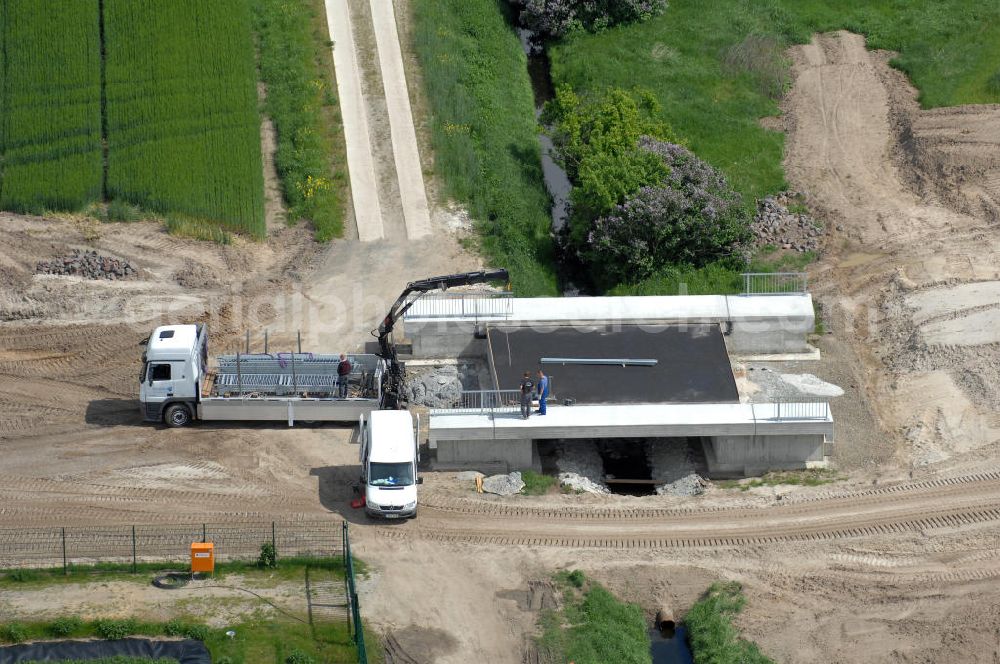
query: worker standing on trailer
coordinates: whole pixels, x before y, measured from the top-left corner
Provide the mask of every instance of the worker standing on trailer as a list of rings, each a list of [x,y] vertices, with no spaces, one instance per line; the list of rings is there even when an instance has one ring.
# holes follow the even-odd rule
[[[539,407],[538,414],[543,416],[546,415],[546,402],[549,392],[549,379],[540,368],[537,372],[538,376],[538,384],[537,388],[539,397]]]
[[[340,354],[340,361],[337,368],[338,380],[338,393],[340,398],[345,399],[348,395],[348,384],[349,378],[352,368],[350,360],[346,358],[345,354]]]
[[[534,384],[530,376],[530,372],[525,371],[520,386],[520,403],[522,419],[527,419],[530,417],[534,388]]]

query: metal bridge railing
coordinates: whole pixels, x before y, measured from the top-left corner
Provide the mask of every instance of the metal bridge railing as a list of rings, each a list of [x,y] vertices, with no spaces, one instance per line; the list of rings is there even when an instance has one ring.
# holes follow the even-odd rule
[[[511,318],[513,301],[511,293],[503,292],[488,293],[478,292],[446,292],[426,295],[415,301],[403,318],[460,318],[469,319],[492,318]]]
[[[777,272],[775,273],[744,273],[744,295],[782,295],[803,294],[807,293],[808,282],[806,273],[794,272]]]
[[[520,408],[520,390],[474,390],[462,392],[456,405],[450,408],[439,408],[430,410],[431,414],[489,414],[497,412],[518,412]]]
[[[798,400],[794,401],[773,401],[769,403],[754,404],[754,415],[756,419],[780,421],[827,420],[830,416],[830,403],[826,401],[807,401]]]

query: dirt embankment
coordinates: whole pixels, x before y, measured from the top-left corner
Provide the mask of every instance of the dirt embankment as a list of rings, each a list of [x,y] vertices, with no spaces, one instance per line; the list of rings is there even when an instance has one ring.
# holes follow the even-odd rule
[[[879,415],[886,434],[896,439],[903,464],[926,465],[978,450],[988,454],[1000,439],[1000,364],[1000,233],[997,226],[1000,203],[1000,106],[919,110],[915,91],[900,72],[888,67],[889,53],[868,51],[861,36],[843,32],[814,37],[810,44],[794,48],[794,86],[784,105],[784,123],[788,134],[786,166],[791,183],[809,194],[810,204],[823,213],[829,229],[826,255],[816,268],[816,289],[838,336],[854,339],[853,350],[860,359],[866,395]]]

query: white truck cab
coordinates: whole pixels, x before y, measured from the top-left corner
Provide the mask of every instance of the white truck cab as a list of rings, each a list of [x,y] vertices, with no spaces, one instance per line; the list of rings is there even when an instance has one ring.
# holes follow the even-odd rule
[[[397,410],[372,411],[367,420],[361,418],[360,429],[362,480],[365,493],[365,511],[370,516],[390,519],[415,517],[417,512],[417,485],[423,482],[417,470],[419,460],[418,445],[414,430],[413,420],[409,412]]]
[[[193,419],[207,362],[207,331],[205,325],[195,324],[158,326],[150,336],[144,353],[140,381],[140,401],[145,419],[153,421],[164,421],[173,426],[184,426]]]

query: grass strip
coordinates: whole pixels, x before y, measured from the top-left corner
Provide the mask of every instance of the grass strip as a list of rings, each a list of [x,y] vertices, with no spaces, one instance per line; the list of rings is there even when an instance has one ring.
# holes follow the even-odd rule
[[[171,658],[161,658],[153,659],[141,657],[115,656],[111,657],[81,660],[46,660],[45,664],[177,664],[178,660]],[[44,663],[36,660],[32,660],[24,663],[27,664],[42,664]]]
[[[547,610],[542,612],[540,619],[542,633],[536,640],[540,664],[571,662],[578,664],[647,664],[651,662],[650,643],[642,610],[638,605],[622,602],[600,585],[588,579],[579,571],[557,573],[556,581],[562,592],[562,611]]]
[[[699,268],[683,265],[669,265],[651,277],[635,284],[621,284],[610,290],[609,295],[691,295],[738,294],[744,291],[743,272],[771,273],[776,272],[799,272],[816,259],[816,252],[788,253],[770,247],[763,247],[758,250],[749,265],[730,260],[719,261]]]
[[[325,19],[325,9],[322,0],[256,0],[254,4],[260,75],[267,88],[264,110],[275,124],[278,142],[275,161],[290,219],[307,219],[312,222],[316,240],[323,241],[342,236],[347,184],[346,156],[334,78],[331,51]]]
[[[764,486],[779,486],[783,485],[806,486],[819,486],[834,483],[844,478],[839,475],[835,471],[828,469],[810,469],[802,471],[779,471],[768,473],[758,478],[726,480],[721,480],[714,482],[717,487],[727,489],[739,489],[743,491],[748,491],[753,488]]]
[[[714,583],[702,598],[689,610],[684,619],[687,629],[695,664],[730,664],[737,662],[744,664],[774,664],[773,660],[762,654],[756,645],[741,637],[732,620],[743,608],[746,601],[740,584],[736,582]]]
[[[119,639],[129,637],[148,637],[193,638],[203,641],[211,653],[213,662],[235,664],[257,664],[261,662],[283,662],[295,651],[314,657],[316,661],[346,664],[357,664],[357,655],[347,622],[337,622],[309,624],[305,615],[298,621],[283,617],[272,619],[262,617],[239,621],[221,628],[213,628],[201,623],[195,616],[186,616],[165,622],[145,622],[132,619],[77,621],[70,630],[65,629],[65,618],[50,621],[0,624],[0,642],[14,643],[56,639]],[[236,632],[232,638],[227,635],[226,631]],[[377,645],[378,639],[366,641]],[[366,629],[366,640],[370,636]]]
[[[530,470],[522,471],[522,480],[525,485],[520,493],[526,495],[543,495],[549,492],[553,486],[557,484],[557,478]]]
[[[91,581],[119,580],[147,584],[150,576],[167,571],[188,569],[188,560],[179,561],[175,564],[161,562],[155,563],[137,563],[134,573],[132,563],[102,563],[91,565],[69,565],[65,573],[62,567],[48,568],[23,568],[0,571],[0,589],[33,588],[62,584],[85,583]],[[338,578],[344,578],[344,559],[340,556],[318,558],[312,557],[298,557],[278,558],[275,568],[263,568],[255,562],[237,561],[216,563],[214,578],[220,581],[233,574],[281,581],[300,578],[305,568],[328,571]],[[368,573],[364,561],[353,558],[354,568],[356,576],[363,576]]]
[[[550,201],[543,182],[533,96],[524,53],[503,12],[511,10],[505,0],[414,0],[414,41],[431,110],[431,131],[435,157],[435,167],[447,197],[464,204],[477,223],[482,252],[493,265],[510,269],[514,288],[520,296],[552,295],[556,293],[549,211]]]

